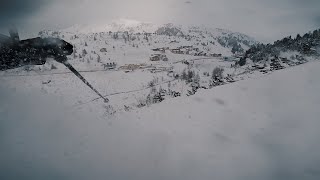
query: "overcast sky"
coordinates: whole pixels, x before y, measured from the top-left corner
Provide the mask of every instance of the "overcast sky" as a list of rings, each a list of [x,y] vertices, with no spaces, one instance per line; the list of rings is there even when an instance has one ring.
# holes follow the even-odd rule
[[[2,28],[10,23],[17,24],[21,33],[26,35],[32,32],[37,32],[45,28],[54,29],[64,28],[76,24],[91,24],[107,23],[113,20],[124,18],[157,23],[170,23],[168,22],[183,24],[205,25],[213,27],[225,28],[234,31],[245,33],[261,41],[269,42],[291,34],[301,33],[320,28],[320,0],[0,0],[0,20]]]

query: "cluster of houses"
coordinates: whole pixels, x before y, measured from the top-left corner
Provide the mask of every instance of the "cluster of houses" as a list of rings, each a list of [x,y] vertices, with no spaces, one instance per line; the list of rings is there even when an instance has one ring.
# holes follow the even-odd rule
[[[213,53],[213,54],[206,53],[202,51],[203,52],[200,52],[194,53],[194,56],[198,56],[213,57],[218,57],[216,58],[221,57],[222,57],[222,54],[217,54]]]
[[[198,52],[199,50],[199,48],[195,48],[192,46],[183,46],[173,49],[170,50],[170,51],[175,54],[187,54],[189,55],[190,54],[191,56],[192,52]]]
[[[149,67],[145,64],[127,64],[118,68],[120,70],[125,70],[125,72],[128,72],[133,71],[137,69],[143,69]]]
[[[168,46],[167,48],[156,48],[151,50],[157,52],[165,53],[166,50],[169,50]]]
[[[162,54],[152,54],[150,58],[150,61],[168,61],[168,59],[166,55]]]
[[[183,54],[197,56],[217,57],[222,57],[222,54],[211,54],[203,52],[204,51],[199,52],[199,48],[196,48],[192,46],[179,46],[181,47],[171,49],[168,47],[159,48],[151,49],[155,52],[164,53],[167,51],[169,51],[174,54]],[[155,55],[159,57],[153,57],[149,59],[153,61],[158,61],[160,54],[157,54]]]
[[[169,47],[159,48],[152,49],[153,51],[158,52],[165,53],[167,50],[175,54],[189,54],[191,50],[192,51],[196,51],[200,50],[198,48],[194,48],[191,46],[182,46],[177,48],[171,49]]]
[[[183,46],[173,49],[170,50],[170,51],[175,54],[190,54],[191,51],[197,51],[200,49],[196,48],[193,48],[193,46]]]
[[[111,62],[113,63],[102,64],[102,66],[103,66],[105,70],[111,70],[116,69],[117,65],[115,62]]]

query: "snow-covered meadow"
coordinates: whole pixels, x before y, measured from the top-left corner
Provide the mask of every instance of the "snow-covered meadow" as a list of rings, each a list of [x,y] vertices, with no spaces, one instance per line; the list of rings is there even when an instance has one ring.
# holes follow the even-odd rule
[[[311,62],[303,65],[275,72],[270,75],[258,78],[241,81],[209,90],[202,90],[193,96],[169,99],[161,103],[108,117],[104,118],[97,115],[96,111],[99,107],[93,108],[73,109],[67,106],[54,95],[40,95],[36,92],[25,93],[24,89],[8,92],[2,91],[1,96],[0,112],[1,120],[1,179],[37,179],[41,178],[52,179],[195,179],[318,179],[320,174],[319,163],[319,115],[320,99],[319,62]]]

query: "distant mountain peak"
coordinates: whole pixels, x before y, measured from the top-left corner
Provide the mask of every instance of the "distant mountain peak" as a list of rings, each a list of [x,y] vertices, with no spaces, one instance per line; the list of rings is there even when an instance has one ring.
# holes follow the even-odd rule
[[[62,31],[66,32],[70,32],[74,33],[74,32],[86,34],[91,33],[95,33],[112,31],[113,32],[122,31],[126,31],[134,33],[141,33],[145,32],[150,33],[156,33],[160,31],[158,30],[165,31],[176,31],[172,34],[186,34],[191,31],[198,32],[209,32],[215,35],[222,35],[229,34],[233,36],[245,37],[247,40],[258,42],[252,38],[244,34],[235,32],[228,30],[219,28],[215,28],[202,25],[185,26],[173,23],[157,24],[149,22],[144,22],[132,19],[122,18],[115,20],[111,21],[111,23],[107,24],[102,24],[80,25],[78,24],[63,30]],[[175,33],[179,31],[179,33]]]

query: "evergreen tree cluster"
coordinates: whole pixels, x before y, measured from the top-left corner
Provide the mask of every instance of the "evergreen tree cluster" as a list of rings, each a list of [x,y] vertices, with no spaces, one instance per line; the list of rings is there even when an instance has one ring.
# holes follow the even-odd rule
[[[241,47],[241,43],[249,47],[250,47],[254,44],[253,43],[240,36],[241,37],[232,34],[228,34],[230,35],[223,37],[219,37],[217,40],[220,45],[224,47],[232,48],[232,53],[236,54],[237,53],[244,53],[244,50],[242,46]]]
[[[245,58],[249,58],[255,62],[258,62],[264,60],[268,60],[270,56],[271,57],[275,57],[279,56],[281,52],[292,51],[297,51],[304,55],[320,55],[314,50],[315,48],[320,46],[320,29],[312,32],[307,33],[302,36],[299,33],[294,39],[290,36],[274,42],[273,44],[258,44],[253,46],[248,50],[247,50],[245,54]]]
[[[168,24],[163,27],[160,27],[158,30],[157,29],[155,33],[158,35],[174,36],[184,36],[184,35],[180,28],[176,27],[172,24]]]

